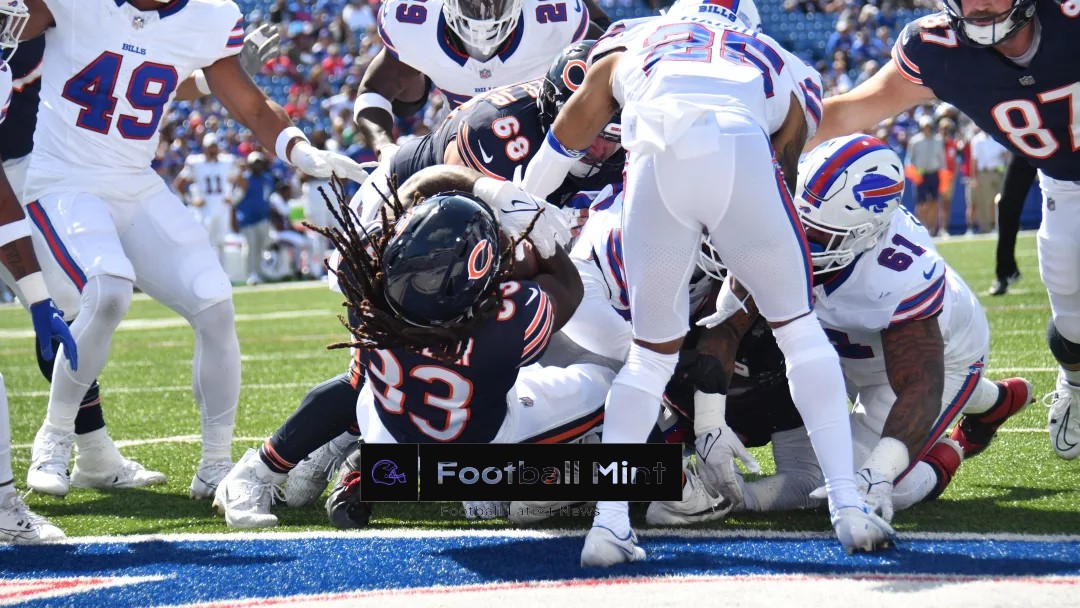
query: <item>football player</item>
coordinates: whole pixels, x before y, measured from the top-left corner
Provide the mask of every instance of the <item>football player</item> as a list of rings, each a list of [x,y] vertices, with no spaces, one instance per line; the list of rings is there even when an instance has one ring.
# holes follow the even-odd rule
[[[420,171],[390,196],[408,201],[423,200],[405,209],[393,202],[389,211],[397,220],[382,220],[381,230],[365,239],[366,247],[352,244],[369,232],[359,227],[346,205],[338,218],[341,228],[323,230],[341,254],[337,276],[348,303],[354,341],[343,345],[357,348],[367,380],[357,401],[356,418],[365,442],[427,443],[432,442],[514,443],[572,441],[592,431],[602,418],[603,398],[615,373],[609,366],[583,361],[561,367],[532,365],[544,354],[550,339],[572,315],[581,299],[581,278],[544,217],[558,211],[526,194],[508,182],[489,178],[467,168],[442,165]],[[274,525],[269,498],[286,476],[272,471],[251,449],[221,484],[215,503],[232,525]],[[529,279],[513,280],[513,249],[527,233],[533,241],[538,272]],[[434,291],[423,285],[439,285]]]
[[[1038,170],[1043,198],[1043,221],[1038,234],[1039,271],[1049,294],[1052,316],[1048,328],[1048,347],[1060,365],[1056,391],[1047,396],[1051,445],[1060,457],[1070,459],[1080,456],[1080,263],[1080,160],[1080,114],[1075,109],[1080,91],[1080,64],[1072,59],[1080,49],[1080,40],[1074,35],[1080,9],[1075,1],[1035,0],[944,0],[944,11],[907,24],[893,48],[892,60],[873,77],[847,93],[826,100],[822,125],[812,145],[837,136],[863,131],[886,118],[936,98],[953,105],[1014,154],[1025,156]]]
[[[231,182],[236,178],[238,170],[236,158],[231,154],[221,152],[216,133],[206,133],[202,141],[203,153],[189,155],[180,173],[174,181],[174,188],[179,193],[185,194],[190,201],[189,207],[208,232],[211,244],[216,250],[219,260],[223,258],[224,238],[231,230],[228,196],[231,191]]]
[[[542,77],[554,54],[568,45],[586,37],[595,38],[604,30],[590,23],[590,12],[607,17],[591,0],[432,0],[420,3],[403,0],[388,0],[378,11],[378,30],[384,46],[365,73],[354,106],[354,118],[357,124],[371,134],[374,149],[385,159],[384,147],[393,144],[393,116],[412,116],[425,105],[431,85],[440,89],[451,107],[455,107],[478,94],[495,88]]]
[[[27,485],[43,493],[65,496],[71,484],[68,469],[78,405],[106,362],[112,334],[124,316],[136,286],[187,319],[195,331],[193,387],[202,415],[202,457],[190,488],[192,497],[208,498],[232,464],[229,452],[240,386],[240,355],[235,330],[231,287],[203,229],[150,166],[157,144],[159,123],[166,105],[182,90],[186,98],[211,90],[233,117],[252,130],[260,142],[298,170],[316,176],[360,177],[364,171],[348,157],[315,149],[275,103],[269,101],[248,76],[238,56],[245,42],[241,13],[234,3],[205,0],[149,0],[74,2],[70,0],[30,0],[26,38],[45,34],[46,46],[42,68],[42,101],[24,193],[37,238],[56,257],[63,272],[45,278],[51,284],[73,283],[81,293],[80,313],[71,328],[84,363],[76,370],[61,357],[55,364],[47,416],[34,441]]]
[[[74,340],[48,292],[32,245],[30,225],[3,171],[0,169],[0,261],[14,279],[30,311],[36,338],[37,349],[47,361],[54,357],[54,340],[65,345],[64,355],[77,367],[77,351]],[[64,538],[63,532],[44,518],[31,512],[15,489],[10,456],[10,424],[8,402],[2,376],[0,376],[0,542],[37,543]],[[26,5],[20,0],[15,0],[0,6],[0,53],[14,53],[18,46],[19,36],[29,16]],[[0,123],[5,122],[13,92],[12,69],[0,58]]]
[[[569,100],[525,173],[524,189],[541,197],[551,191],[617,110],[622,109],[623,142],[628,158],[622,233],[634,338],[627,361],[612,387],[603,441],[635,444],[645,440],[659,411],[661,395],[677,363],[679,349],[688,327],[688,282],[699,254],[701,234],[704,230],[732,273],[749,283],[785,357],[794,400],[809,430],[828,482],[832,523],[846,550],[874,550],[888,545],[893,530],[864,504],[855,487],[843,381],[839,362],[812,310],[810,257],[783,175],[793,183],[798,157],[818,110],[819,76],[770,38],[748,28],[738,15],[742,1],[726,7],[709,2],[683,2],[665,16],[597,42],[584,83]],[[582,552],[582,566],[604,566],[645,558],[629,523],[627,503],[601,502]],[[702,427],[719,428],[724,418],[715,404],[695,416]],[[712,393],[723,399],[719,380]]]
[[[902,160],[885,144],[869,136],[857,135],[829,140],[814,149],[800,167],[796,197],[799,215],[811,245],[815,279],[815,311],[841,358],[848,389],[855,404],[851,420],[859,494],[889,522],[895,506],[900,509],[942,493],[963,457],[971,458],[984,450],[1004,422],[1032,401],[1032,384],[1018,377],[994,383],[983,376],[989,354],[989,326],[976,296],[935,250],[927,230],[900,205],[905,183]],[[806,506],[806,497],[769,495],[776,485],[749,489],[745,503],[760,508],[800,508]],[[950,440],[941,437],[962,413]],[[739,504],[745,499],[739,494],[732,498]]]
[[[468,166],[489,177],[508,180],[532,157],[559,110],[584,78],[584,60],[594,41],[585,41],[568,46],[553,62],[545,79],[500,88],[480,95],[458,109],[431,134],[406,142],[397,153],[381,162],[351,201],[363,221],[376,221],[385,195],[375,184],[384,184],[391,175],[401,184],[418,171],[442,163]],[[313,503],[325,489],[329,478],[338,468],[358,431],[352,406],[365,378],[354,356],[347,371],[316,386],[306,395],[300,406],[259,449],[261,461],[275,472],[289,474],[283,497],[290,507],[302,507]],[[618,141],[618,119],[611,121],[582,160],[574,165],[564,183],[549,199],[558,203],[570,192],[601,189],[606,184],[621,181],[623,158]],[[331,274],[331,287],[336,289],[336,278]]]

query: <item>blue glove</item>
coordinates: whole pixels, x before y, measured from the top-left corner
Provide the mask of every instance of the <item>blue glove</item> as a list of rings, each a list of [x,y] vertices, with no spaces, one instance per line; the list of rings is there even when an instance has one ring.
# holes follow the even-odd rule
[[[55,355],[52,346],[53,339],[60,341],[64,348],[65,354],[71,365],[72,370],[77,370],[77,353],[75,341],[60,312],[49,297],[30,306],[31,317],[40,350],[45,360],[52,361]]]

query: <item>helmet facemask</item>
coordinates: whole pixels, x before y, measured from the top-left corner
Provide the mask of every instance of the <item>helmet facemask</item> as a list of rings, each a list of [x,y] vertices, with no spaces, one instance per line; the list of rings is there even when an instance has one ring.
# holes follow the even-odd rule
[[[853,227],[841,227],[814,220],[800,213],[803,230],[812,229],[828,235],[828,243],[824,245],[810,240],[811,260],[814,276],[826,274],[839,270],[851,264],[859,254],[874,247],[881,235],[888,228],[888,224],[863,223]]]
[[[10,60],[16,51],[22,34],[27,24],[30,15],[26,6],[22,0],[0,0],[0,53],[7,51],[6,59]]]
[[[964,16],[961,0],[944,0],[944,7],[951,28],[961,41],[971,46],[982,47],[992,46],[1008,40],[1022,29],[1035,15],[1035,0],[1014,0],[1010,8],[995,15],[980,14],[975,16]]]
[[[510,35],[517,25],[524,0],[444,0],[443,11],[448,25],[466,46],[472,56],[475,51],[485,59],[491,56]]]
[[[621,143],[621,125],[617,120],[609,123],[589,147],[584,155],[572,165],[569,172],[574,178],[587,179],[601,170],[612,160],[622,148]]]

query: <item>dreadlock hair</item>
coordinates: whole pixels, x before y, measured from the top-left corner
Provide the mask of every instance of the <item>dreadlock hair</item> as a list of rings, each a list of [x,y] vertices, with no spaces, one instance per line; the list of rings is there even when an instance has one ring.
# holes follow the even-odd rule
[[[405,348],[445,362],[455,362],[464,356],[468,342],[477,327],[500,310],[502,303],[501,283],[510,278],[514,264],[514,250],[525,239],[535,223],[536,217],[523,234],[500,249],[499,271],[489,291],[478,299],[459,319],[434,326],[417,326],[405,320],[386,301],[383,289],[382,255],[393,234],[395,225],[407,209],[399,198],[396,175],[387,179],[389,195],[379,190],[383,203],[380,210],[381,232],[368,231],[348,203],[342,183],[332,180],[330,187],[336,199],[336,204],[322,191],[323,197],[336,222],[337,227],[306,226],[330,240],[342,257],[335,273],[346,299],[343,304],[349,312],[349,318],[338,314],[338,319],[353,337],[353,341],[330,344],[327,349],[351,348],[378,349]],[[413,198],[412,205],[418,204],[427,198],[417,193]]]

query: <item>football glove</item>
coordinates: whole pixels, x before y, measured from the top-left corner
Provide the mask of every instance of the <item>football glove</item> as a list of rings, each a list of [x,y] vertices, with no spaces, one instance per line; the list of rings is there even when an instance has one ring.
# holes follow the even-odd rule
[[[53,340],[59,341],[63,347],[65,356],[68,360],[73,371],[78,369],[76,344],[68,326],[51,298],[47,298],[30,305],[30,311],[33,325],[40,351],[46,361],[52,361],[55,355],[52,344]]]
[[[258,74],[266,63],[279,55],[280,51],[280,33],[276,26],[269,24],[263,24],[245,36],[244,43],[239,55],[240,62],[244,70],[251,76]]]
[[[894,514],[894,509],[892,495],[894,486],[883,473],[870,468],[863,468],[856,473],[855,477],[858,493],[872,513],[878,515],[886,522],[891,522]],[[822,486],[810,493],[810,497],[819,500],[824,500],[828,498],[826,487]]]
[[[474,193],[478,196],[496,212],[500,226],[516,239],[528,232],[527,236],[541,258],[549,258],[555,255],[557,246],[569,243],[571,236],[566,217],[560,209],[527,193],[514,183],[490,178],[479,178],[474,187]],[[523,250],[516,251],[517,260],[523,259]],[[532,230],[528,231],[531,223]]]
[[[361,165],[350,158],[338,153],[317,149],[308,142],[301,140],[294,144],[289,154],[289,161],[298,170],[312,177],[327,179],[333,176],[353,181],[362,184],[367,178],[369,174]]]
[[[733,276],[729,273],[725,279],[718,294],[716,302],[716,312],[697,321],[695,325],[712,329],[736,314],[740,310],[748,312],[745,302],[750,298],[749,294],[741,300],[734,292],[732,286]]]

